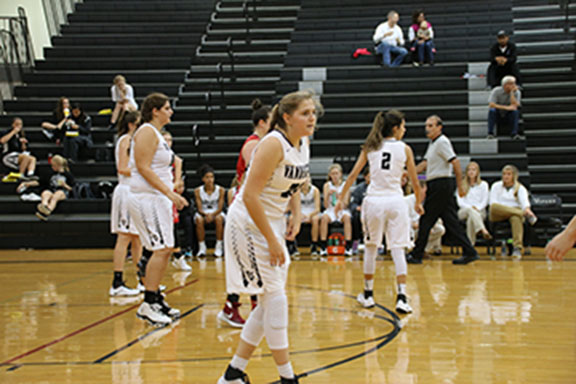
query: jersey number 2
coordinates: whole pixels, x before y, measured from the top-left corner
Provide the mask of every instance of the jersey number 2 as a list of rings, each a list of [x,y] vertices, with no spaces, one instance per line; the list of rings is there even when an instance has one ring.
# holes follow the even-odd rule
[[[383,170],[389,170],[390,168],[391,157],[391,153],[387,152],[383,152],[382,154],[382,158],[381,167]]]

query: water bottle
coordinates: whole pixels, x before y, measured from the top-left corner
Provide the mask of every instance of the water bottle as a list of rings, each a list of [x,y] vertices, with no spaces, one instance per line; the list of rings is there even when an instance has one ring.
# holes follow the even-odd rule
[[[336,193],[333,193],[331,198],[332,200],[332,205],[335,206],[336,206],[337,202],[337,198]]]

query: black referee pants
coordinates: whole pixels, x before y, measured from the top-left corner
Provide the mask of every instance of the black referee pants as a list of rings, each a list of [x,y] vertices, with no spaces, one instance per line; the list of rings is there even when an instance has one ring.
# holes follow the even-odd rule
[[[456,185],[454,178],[439,178],[427,182],[427,188],[424,206],[425,213],[420,218],[418,236],[415,247],[412,253],[415,258],[422,258],[429,235],[431,229],[439,218],[443,220],[447,235],[452,236],[457,245],[463,246],[463,256],[474,256],[478,254],[470,242],[463,228],[460,224],[457,215],[457,204],[455,195]]]

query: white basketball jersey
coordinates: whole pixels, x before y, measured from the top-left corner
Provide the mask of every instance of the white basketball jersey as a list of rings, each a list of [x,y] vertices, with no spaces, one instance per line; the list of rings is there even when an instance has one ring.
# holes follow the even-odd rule
[[[309,214],[315,211],[315,187],[311,186],[307,194],[305,194],[302,190],[300,191],[301,201],[301,212],[305,214]]]
[[[335,207],[336,202],[338,201],[338,197],[340,196],[345,183],[343,180],[339,186],[335,186],[332,182],[333,181],[328,181],[328,188],[329,202],[331,207]]]
[[[216,185],[214,191],[210,194],[207,193],[204,185],[199,188],[199,193],[202,206],[203,213],[212,213],[217,211],[219,203],[220,195],[220,186]]]
[[[150,127],[155,133],[158,139],[158,144],[155,150],[153,158],[150,166],[152,170],[161,180],[165,184],[173,191],[173,179],[172,166],[174,159],[174,154],[159,131],[155,127],[148,123],[146,123],[137,129],[141,129],[146,126]],[[130,154],[129,166],[131,173],[129,184],[132,192],[135,193],[152,193],[161,194],[161,192],[150,185],[138,172],[138,170],[135,164],[134,151],[131,149]],[[131,147],[133,149],[133,141]]]
[[[117,170],[119,166],[119,157],[120,145],[123,140],[130,140],[130,136],[128,134],[124,134],[117,140],[115,148],[115,162]],[[124,185],[124,184],[128,184],[128,179],[130,178],[126,176],[119,173],[118,174],[118,183]]]
[[[383,140],[379,149],[368,153],[367,156],[370,169],[370,174],[371,180],[367,192],[367,196],[398,195],[403,196],[401,183],[406,161],[406,143],[393,139]]]
[[[281,144],[284,157],[277,166],[261,193],[260,198],[267,216],[272,219],[282,219],[291,196],[305,183],[309,173],[309,138],[302,138],[299,150],[291,144],[282,132],[274,130],[262,138],[255,149],[255,154],[261,144],[264,142],[273,138],[277,139]],[[245,187],[243,185],[235,202],[244,205],[243,198]],[[247,178],[253,167],[249,167]]]

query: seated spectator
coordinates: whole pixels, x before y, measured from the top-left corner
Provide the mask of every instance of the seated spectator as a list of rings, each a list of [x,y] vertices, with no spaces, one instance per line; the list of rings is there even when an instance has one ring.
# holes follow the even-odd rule
[[[399,18],[399,14],[395,11],[390,11],[388,14],[388,20],[378,25],[373,36],[373,40],[376,46],[376,53],[381,54],[383,58],[382,65],[388,67],[396,67],[401,65],[408,52],[403,46],[405,44],[402,29],[397,25]],[[391,60],[391,54],[397,55],[393,62]]]
[[[456,193],[457,202],[459,207],[458,216],[460,220],[466,221],[467,234],[472,246],[476,241],[476,237],[479,233],[486,239],[490,239],[491,235],[485,226],[484,221],[486,217],[486,209],[488,205],[489,197],[489,187],[487,182],[481,180],[480,173],[480,168],[478,163],[472,161],[467,165],[462,183],[465,194],[463,198]]]
[[[110,122],[109,130],[112,130],[115,126],[118,120],[120,120],[121,116],[124,112],[138,110],[138,105],[135,100],[133,87],[127,83],[125,77],[121,75],[117,75],[113,81],[113,85],[111,88],[111,97],[115,105]]]
[[[53,173],[50,177],[48,184],[48,189],[44,190],[41,195],[42,202],[38,204],[37,209],[36,216],[45,222],[55,209],[59,201],[65,200],[73,189],[75,182],[74,178],[69,169],[67,160],[60,155],[52,156],[51,162],[51,166]]]
[[[369,167],[366,167],[363,172],[364,180],[363,182],[357,185],[352,193],[350,203],[350,209],[352,216],[352,227],[353,253],[357,253],[359,243],[363,236],[361,208],[364,198],[367,192],[368,185],[370,184],[370,176]]]
[[[22,179],[35,179],[34,175],[36,166],[36,158],[27,151],[27,147],[28,141],[25,137],[23,126],[23,121],[20,117],[15,117],[12,122],[12,126],[0,135],[0,143],[2,146],[2,161],[5,166],[11,169],[16,170],[22,175]]]
[[[402,180],[405,195],[404,199],[408,207],[411,224],[410,233],[411,239],[414,243],[418,234],[420,215],[415,210],[416,197],[412,191],[412,188],[408,179],[407,174]],[[425,254],[439,256],[442,254],[442,245],[441,240],[446,231],[441,218],[440,217],[430,231],[428,241],[425,248]],[[420,179],[420,184],[422,196],[421,202],[425,200],[426,188],[426,182]]]
[[[238,177],[239,176],[235,175],[232,181],[229,189],[227,192],[227,204],[229,208],[233,202],[236,195],[238,191],[239,185]]]
[[[527,218],[529,223],[533,226],[538,219],[531,209],[527,190],[518,180],[519,176],[518,169],[512,165],[506,165],[502,170],[502,180],[494,183],[491,188],[490,193],[490,221],[494,222],[509,221],[511,226],[513,241],[513,248],[512,257],[519,260],[522,256],[524,227],[523,226],[524,219]]]
[[[65,125],[67,121],[70,116],[70,100],[66,97],[61,97],[58,101],[55,110],[53,111],[51,119],[48,121],[42,122],[41,126],[43,129],[43,133],[49,141],[55,141],[59,145],[64,135]]]
[[[319,256],[318,241],[319,223],[320,219],[319,212],[320,214],[320,193],[317,187],[312,184],[312,183],[309,177],[307,181],[300,190],[301,204],[301,222],[304,223],[311,224],[311,255],[314,257]],[[296,242],[294,241],[287,241],[288,249],[291,255],[299,255]],[[290,227],[293,219],[293,215],[289,215],[288,220],[288,227]]]
[[[497,124],[499,128],[506,123],[511,126],[511,137],[516,140],[520,139],[519,132],[519,119],[520,115],[519,110],[521,106],[521,93],[516,84],[516,79],[512,76],[507,76],[502,79],[502,85],[493,89],[490,94],[489,101],[488,130],[488,138],[491,139],[495,137],[494,129]]]
[[[346,256],[352,256],[352,239],[351,216],[350,211],[347,209],[350,198],[349,194],[340,199],[340,194],[344,186],[342,168],[340,164],[332,164],[329,169],[328,176],[328,180],[323,187],[323,194],[325,210],[321,217],[320,235],[321,243],[321,256],[327,255],[327,241],[329,224],[334,223],[342,223],[344,227],[344,235],[346,242]],[[336,216],[334,208],[339,199],[345,204]]]
[[[65,124],[66,130],[63,141],[64,147],[64,156],[74,162],[78,161],[78,157],[79,151],[83,148],[91,148],[93,144],[91,133],[92,122],[91,117],[85,114],[80,104],[75,102],[72,107],[71,115]]]
[[[223,256],[223,241],[224,222],[225,216],[223,212],[224,205],[225,189],[215,184],[215,176],[214,171],[210,166],[206,165],[201,167],[199,171],[203,185],[195,188],[195,198],[197,210],[195,217],[196,230],[199,246],[198,257],[206,256],[207,252],[207,248],[205,242],[205,228],[206,224],[214,224],[216,228],[216,242],[214,256],[219,257]]]
[[[514,76],[521,86],[521,80],[517,62],[516,49],[516,45],[509,41],[509,36],[503,29],[497,33],[497,42],[491,47],[490,54],[490,65],[488,69],[487,78],[488,85],[492,88],[499,86],[502,79],[506,76]]]
[[[425,15],[423,11],[419,10],[413,13],[413,23],[409,29],[409,40],[411,47],[411,51],[415,53],[417,57],[413,58],[413,65],[417,67],[424,64],[427,55],[430,65],[434,65],[434,55],[436,51],[433,43],[434,33],[431,24],[425,19]]]

